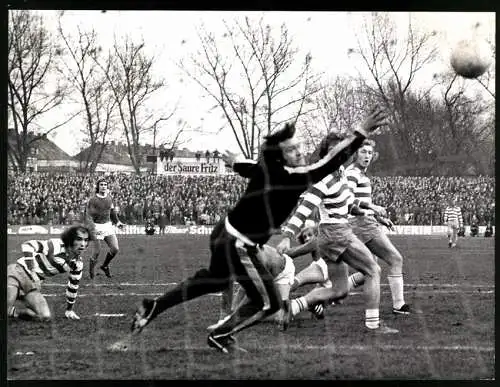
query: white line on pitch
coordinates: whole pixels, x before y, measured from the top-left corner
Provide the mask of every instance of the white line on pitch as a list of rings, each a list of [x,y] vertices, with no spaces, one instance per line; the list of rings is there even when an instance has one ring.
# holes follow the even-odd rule
[[[409,345],[339,345],[332,344],[320,345],[285,344],[283,345],[257,345],[249,343],[246,345],[242,343],[243,347],[248,350],[283,350],[306,351],[326,351],[340,354],[343,352],[372,352],[373,350],[396,351],[446,351],[450,352],[455,351],[490,352],[495,352],[495,348],[490,346],[453,345],[419,345],[415,346]],[[181,346],[165,347],[170,351],[214,351],[207,346],[187,346]],[[80,349],[61,348],[44,350],[42,353],[69,353],[76,352],[80,353],[85,352]],[[133,345],[129,347],[128,351],[133,352],[140,352],[139,346]],[[148,348],[143,352],[155,352],[162,348]]]
[[[114,313],[116,314],[110,313],[95,313],[94,317],[95,316],[100,317],[123,317],[127,315],[123,313]]]
[[[90,284],[83,284],[79,287],[98,287],[121,286],[127,286],[134,287],[145,286],[143,287],[152,286],[150,287],[159,286],[174,286],[179,284],[177,282],[157,283],[126,283],[112,283]],[[494,285],[474,284],[446,284],[405,284],[404,287],[430,287],[455,288],[459,287],[466,288],[494,288]],[[65,287],[68,286],[64,283],[44,283],[43,286]],[[380,285],[384,287],[389,287],[389,284],[383,283]]]
[[[154,297],[162,295],[164,293],[141,293],[129,292],[125,293],[121,292],[109,292],[107,293],[83,293],[78,295],[79,298],[92,297],[98,296],[105,297],[109,297],[116,296],[120,297],[129,296],[133,296]],[[493,294],[495,290],[485,290],[479,291],[471,290],[467,291],[463,290],[422,290],[420,291],[416,291],[413,293],[436,294],[450,294],[471,293],[479,295],[480,294]],[[53,297],[64,296],[64,294],[48,293],[42,293],[46,297]],[[352,296],[357,295],[362,295],[362,292],[353,292],[348,295]],[[211,293],[208,295],[220,297],[222,293]],[[384,291],[383,294],[389,294],[389,291]]]

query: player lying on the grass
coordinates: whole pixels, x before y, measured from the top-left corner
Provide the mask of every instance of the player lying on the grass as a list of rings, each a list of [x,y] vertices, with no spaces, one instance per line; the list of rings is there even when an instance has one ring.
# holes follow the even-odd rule
[[[100,267],[107,277],[112,277],[109,268],[109,263],[115,258],[119,251],[118,239],[117,239],[114,226],[121,228],[124,226],[118,217],[117,210],[113,203],[111,195],[108,188],[108,184],[106,180],[102,178],[97,181],[95,195],[89,199],[86,210],[86,223],[91,231],[92,243],[93,249],[92,256],[89,262],[89,278],[94,279],[94,272],[100,252],[100,241],[103,240],[109,248],[103,263]]]
[[[14,263],[7,266],[7,312],[10,317],[28,320],[47,321],[51,319],[51,313],[47,301],[41,293],[41,285],[43,280],[61,273],[68,273],[69,277],[66,289],[66,306],[65,317],[72,320],[80,320],[79,316],[74,312],[73,307],[75,303],[80,280],[82,276],[83,263],[81,255],[87,248],[89,241],[89,229],[80,225],[73,225],[64,231],[59,238],[53,238],[46,240],[31,240],[24,242],[21,246],[23,256]],[[16,307],[15,303],[18,299],[25,307]]]
[[[257,246],[267,244],[273,233],[288,217],[296,205],[300,195],[313,183],[319,181],[325,176],[343,164],[359,147],[367,135],[386,123],[386,115],[381,109],[375,108],[371,112],[358,130],[324,154],[322,160],[307,166],[301,143],[295,135],[295,126],[287,123],[284,128],[266,137],[261,147],[258,162],[247,171],[249,179],[245,192],[223,220],[216,225],[210,236],[210,248],[211,254],[209,268],[196,271],[195,275],[181,282],[178,286],[155,299],[144,299],[135,314],[131,329],[136,334],[161,313],[174,306],[206,294],[225,290],[234,277],[244,289],[250,301],[237,308],[223,324],[210,333],[207,339],[209,345],[223,352],[228,352],[234,342],[233,335],[258,323],[264,318],[277,312],[281,306],[281,301],[273,280],[272,276],[262,263],[262,252]]]
[[[316,254],[315,233],[316,227],[314,221],[307,220],[305,225],[301,232],[297,238],[300,244],[287,250],[287,254],[279,254],[276,249],[268,245],[263,246],[270,253],[266,255],[266,266],[272,272],[271,266],[289,268],[282,271],[274,270],[278,275],[274,277],[274,281],[283,301],[289,300],[289,295],[291,291],[308,284],[319,284],[326,287],[331,287],[331,283],[328,277],[328,269],[325,261]],[[234,282],[232,282],[229,288],[225,290],[222,294],[220,317],[218,322],[208,327],[207,330],[212,331],[224,321],[225,321],[241,302],[246,293],[240,286],[237,290],[236,296],[233,297],[234,289]],[[292,258],[296,258],[311,253],[312,259],[312,263],[294,276],[295,268]],[[267,320],[275,321],[283,328],[282,324],[284,320],[283,312],[283,307],[272,316],[268,316]],[[322,318],[323,309],[320,303],[310,310],[316,318]]]
[[[411,308],[404,300],[403,258],[381,227],[381,223],[392,230],[393,224],[387,217],[387,213],[385,208],[374,204],[372,200],[372,190],[371,181],[366,172],[374,157],[375,141],[367,139],[353,156],[353,162],[347,167],[345,171],[349,187],[354,195],[354,205],[360,208],[355,214],[350,214],[348,218],[353,232],[361,242],[367,246],[371,253],[388,264],[389,272],[387,276],[392,298],[394,314],[410,314]],[[352,283],[356,288],[366,282],[363,273],[358,273],[352,277]]]
[[[297,235],[306,220],[317,208],[320,214],[320,223],[318,227],[317,246],[321,257],[330,261],[330,276],[333,284],[331,288],[316,288],[304,296],[292,300],[290,304],[290,314],[284,318],[287,319],[319,303],[337,301],[345,298],[348,294],[348,265],[363,273],[365,277],[365,284],[363,290],[365,301],[365,327],[370,331],[381,333],[394,333],[399,332],[387,326],[380,321],[379,315],[380,293],[380,268],[369,250],[354,234],[349,224],[347,216],[353,208],[354,196],[348,186],[343,166],[338,171],[332,172],[319,182],[309,188],[302,201],[292,216],[283,228],[283,238],[277,248],[279,252],[286,253],[290,246],[291,239]],[[327,140],[322,142],[319,156],[322,157],[335,142],[342,141],[341,135],[330,133]],[[284,326],[289,322],[285,321]]]
[[[285,254],[279,254],[274,247],[266,244],[258,248],[262,250],[261,256],[263,259],[263,264],[269,271],[273,277],[276,288],[283,303],[289,300],[290,288],[294,281],[295,269],[292,258]],[[221,316],[217,323],[207,327],[207,331],[213,331],[230,317],[231,313],[244,303],[248,301],[245,291],[242,287],[238,287],[235,295],[233,297],[234,289],[234,282],[232,282],[228,288],[222,293]],[[274,314],[267,317],[266,320],[270,321],[274,321],[279,323],[283,321],[283,308],[282,308]]]

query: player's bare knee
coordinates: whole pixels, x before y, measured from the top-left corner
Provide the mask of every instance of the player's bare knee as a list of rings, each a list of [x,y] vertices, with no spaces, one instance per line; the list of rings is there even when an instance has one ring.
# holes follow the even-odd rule
[[[111,246],[113,247],[110,247],[110,253],[114,256],[116,256],[119,252],[119,247],[115,246]]]
[[[38,319],[42,322],[47,322],[51,321],[52,317],[50,310],[44,310],[46,311],[41,311],[37,313]]]
[[[403,264],[403,258],[401,254],[397,251],[394,251],[390,256],[390,264],[392,268],[402,268]]]

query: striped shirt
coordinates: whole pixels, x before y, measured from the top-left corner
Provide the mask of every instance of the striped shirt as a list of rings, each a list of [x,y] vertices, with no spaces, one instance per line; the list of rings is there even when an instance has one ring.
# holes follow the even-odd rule
[[[343,166],[341,166],[338,171],[328,175],[322,180],[311,187],[306,193],[300,205],[283,228],[283,232],[292,236],[297,235],[303,227],[304,223],[311,215],[316,207],[319,209],[320,217],[320,223],[339,224],[348,222],[348,213],[354,201],[354,196],[348,185]]]
[[[452,224],[457,225],[460,227],[464,226],[463,225],[463,220],[462,215],[461,208],[457,206],[453,206],[453,207],[450,206],[446,208],[444,215],[444,223],[447,224]]]
[[[38,277],[40,280],[44,280],[48,277],[67,272],[69,275],[66,291],[66,299],[68,304],[74,304],[76,299],[80,280],[82,276],[83,262],[80,256],[69,260],[64,245],[61,239],[54,238],[46,240],[32,240],[22,243],[21,248],[23,253],[23,257],[18,259],[16,263],[21,266],[34,278]]]
[[[347,178],[349,187],[352,191],[354,195],[354,205],[361,207],[360,203],[372,204],[372,188],[370,179],[363,170],[353,163],[346,168],[346,178]],[[363,208],[365,215],[374,215],[373,210]],[[349,217],[353,217],[351,214]]]

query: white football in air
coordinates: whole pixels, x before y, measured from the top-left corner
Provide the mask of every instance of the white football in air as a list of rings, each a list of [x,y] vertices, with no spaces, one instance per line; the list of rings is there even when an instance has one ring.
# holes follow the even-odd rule
[[[486,72],[490,64],[491,64],[492,56],[491,50],[489,46],[486,42],[479,40],[463,40],[458,42],[451,54],[450,61],[451,65],[456,73],[462,77],[471,79],[479,77]]]

